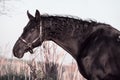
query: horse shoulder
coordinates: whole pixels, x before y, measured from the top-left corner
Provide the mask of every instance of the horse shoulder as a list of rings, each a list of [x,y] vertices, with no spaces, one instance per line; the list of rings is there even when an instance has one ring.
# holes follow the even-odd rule
[[[115,39],[114,35],[117,33],[114,34],[113,32],[113,36],[109,36],[106,32],[106,31],[102,29],[98,29],[98,30],[91,34],[86,40],[83,45],[82,49],[79,54],[80,54],[78,58],[77,59],[78,65],[81,73],[89,79],[96,80],[96,79],[100,80],[100,78],[103,79],[109,76],[111,79],[112,77],[108,75],[111,75],[120,76],[119,71],[120,71],[119,68],[120,68],[119,65],[118,61],[120,61],[120,54],[119,54],[120,52],[119,47],[116,41],[117,41],[117,37],[115,40],[114,37]],[[117,61],[116,59],[117,57]],[[117,63],[118,65],[116,65]]]

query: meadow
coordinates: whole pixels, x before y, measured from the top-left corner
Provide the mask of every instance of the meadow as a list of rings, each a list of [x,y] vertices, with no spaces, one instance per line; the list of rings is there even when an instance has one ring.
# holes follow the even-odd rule
[[[76,62],[73,60],[71,63],[67,64],[63,64],[64,60],[64,57],[67,56],[63,53],[57,54],[58,52],[56,50],[56,45],[54,43],[50,44],[46,42],[46,43],[43,44],[43,48],[45,48],[40,50],[42,51],[38,53],[41,54],[42,60],[36,60],[36,57],[32,58],[31,60],[27,60],[10,58],[11,59],[6,58],[3,56],[0,57],[0,80],[85,80],[80,74],[78,70]],[[39,52],[34,52],[37,53]]]

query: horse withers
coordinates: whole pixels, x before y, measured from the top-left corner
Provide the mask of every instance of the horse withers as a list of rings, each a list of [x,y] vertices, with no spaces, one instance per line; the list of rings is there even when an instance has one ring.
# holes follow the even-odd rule
[[[37,10],[36,9],[35,17],[33,16],[27,11],[27,13],[29,20],[28,24],[25,27],[22,34],[21,35],[15,44],[13,49],[13,53],[15,57],[22,58],[26,52],[28,52],[33,53],[33,49],[36,47],[41,46],[42,43],[49,40],[54,42],[57,44],[69,53],[76,61],[77,62],[80,73],[87,79],[90,80],[120,80],[120,32],[116,29],[109,25],[104,23],[100,23],[90,20],[89,21],[75,18],[71,17],[46,15],[40,15],[39,11]]]

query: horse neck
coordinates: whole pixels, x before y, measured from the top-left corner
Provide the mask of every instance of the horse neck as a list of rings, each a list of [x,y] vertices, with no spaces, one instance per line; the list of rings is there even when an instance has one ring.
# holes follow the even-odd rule
[[[81,23],[79,22],[81,21],[77,20],[71,18],[59,17],[50,16],[48,17],[42,17],[43,27],[43,29],[44,41],[48,40],[52,40],[53,41],[60,46],[75,58],[76,58],[81,44],[83,43],[86,36],[86,35],[90,34],[86,31],[85,30],[84,35],[83,33],[82,24],[81,25],[77,25]]]

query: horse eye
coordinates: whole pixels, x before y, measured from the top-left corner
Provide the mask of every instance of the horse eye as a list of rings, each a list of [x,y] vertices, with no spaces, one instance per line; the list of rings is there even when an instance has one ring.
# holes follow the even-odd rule
[[[30,30],[31,32],[35,30],[33,29]]]

